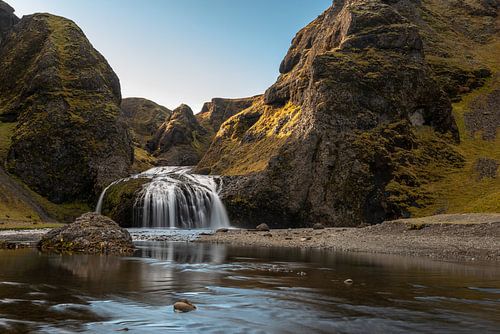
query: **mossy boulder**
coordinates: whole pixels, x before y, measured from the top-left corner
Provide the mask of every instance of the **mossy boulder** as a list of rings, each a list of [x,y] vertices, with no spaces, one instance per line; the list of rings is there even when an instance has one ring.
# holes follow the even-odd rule
[[[133,153],[130,136],[124,124],[119,120],[121,95],[119,80],[103,56],[95,50],[77,25],[73,22],[64,18],[48,14],[35,14],[24,17],[11,31],[1,45],[0,54],[0,118],[18,122],[12,138],[7,160],[8,170],[17,176],[35,191],[56,203],[79,201],[92,201],[102,188],[113,181],[128,174],[133,158]]]
[[[54,229],[44,235],[38,244],[38,248],[43,251],[84,253],[89,254],[109,254],[116,255],[129,254],[133,252],[135,248],[130,235],[128,231],[120,227],[111,219],[95,213],[86,213],[75,220],[75,222],[59,228]]]
[[[108,189],[103,200],[102,212],[104,215],[109,217],[123,227],[136,227],[134,224],[134,217],[136,216],[136,212],[134,212],[135,203],[143,188],[143,185],[150,182],[150,179],[144,178],[136,178],[134,179],[124,180],[113,185]]]

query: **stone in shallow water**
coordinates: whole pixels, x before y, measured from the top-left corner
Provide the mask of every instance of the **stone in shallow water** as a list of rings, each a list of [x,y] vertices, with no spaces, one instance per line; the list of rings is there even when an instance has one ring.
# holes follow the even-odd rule
[[[197,307],[189,301],[185,299],[183,299],[178,301],[173,305],[173,307],[175,312],[184,312],[182,313],[193,311],[197,309]]]
[[[323,224],[319,223],[317,223],[313,225],[313,229],[316,230],[323,229],[325,228]]]
[[[38,244],[38,248],[44,251],[73,252],[95,254],[99,253],[108,254],[129,254],[133,252],[135,248],[130,235],[128,231],[122,228],[109,218],[95,213],[87,213],[77,218],[75,222],[70,224],[50,231],[44,235]]]

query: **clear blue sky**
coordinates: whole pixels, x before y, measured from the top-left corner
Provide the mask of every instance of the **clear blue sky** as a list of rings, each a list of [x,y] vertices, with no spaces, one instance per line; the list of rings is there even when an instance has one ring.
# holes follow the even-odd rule
[[[319,15],[331,4],[331,0],[32,0],[5,0],[15,9],[18,16],[39,12],[47,12],[70,18],[80,26],[93,44],[108,60],[120,79],[123,97],[137,96],[148,98],[171,109],[185,102],[192,107],[195,113],[199,111],[203,103],[214,97],[242,97],[260,94],[277,79],[279,65],[296,32]]]

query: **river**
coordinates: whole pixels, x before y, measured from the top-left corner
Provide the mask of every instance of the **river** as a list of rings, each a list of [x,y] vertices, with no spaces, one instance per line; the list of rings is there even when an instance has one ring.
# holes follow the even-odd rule
[[[461,264],[417,258],[297,249],[250,248],[188,242],[144,242],[137,242],[139,249],[132,257],[43,254],[34,249],[0,250],[0,332],[17,332],[60,333],[77,332],[108,333],[122,330],[131,333],[340,333],[389,333],[404,332],[463,333],[495,333],[500,327],[500,267],[490,264]],[[196,311],[188,313],[173,313],[172,303],[185,297],[198,306]],[[353,279],[353,285],[344,284],[345,279]]]

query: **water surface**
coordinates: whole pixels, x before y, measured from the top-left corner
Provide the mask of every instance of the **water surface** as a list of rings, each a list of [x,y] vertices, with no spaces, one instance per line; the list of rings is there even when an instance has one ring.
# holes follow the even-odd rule
[[[500,329],[500,267],[493,265],[481,264],[469,265],[430,261],[425,259],[390,256],[338,253],[314,250],[293,250],[235,247],[184,242],[138,242],[139,251],[132,257],[42,254],[35,250],[0,251],[0,332],[25,332],[30,330],[45,333],[87,332],[106,333],[127,329],[129,333],[166,332],[197,333],[394,333],[399,332],[492,333]],[[197,311],[185,314],[173,313],[172,304],[180,298],[191,299],[198,307]],[[355,281],[351,286],[343,283],[348,277]]]

